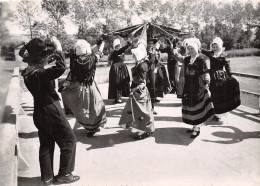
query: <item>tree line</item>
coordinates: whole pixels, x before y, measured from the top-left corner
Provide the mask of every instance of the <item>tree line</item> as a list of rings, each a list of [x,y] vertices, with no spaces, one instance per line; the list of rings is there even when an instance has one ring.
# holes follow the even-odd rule
[[[203,43],[204,47],[208,47],[214,37],[218,36],[222,38],[224,42],[224,47],[228,50],[237,47],[241,48],[246,47],[255,47],[260,48],[260,2],[254,6],[252,0],[244,3],[238,0],[231,3],[225,2],[216,2],[208,0],[168,0],[164,1],[158,0],[142,0],[138,2],[131,0],[60,0],[42,0],[40,4],[27,0],[21,0],[17,6],[17,10],[12,16],[14,21],[28,31],[31,37],[40,37],[47,34],[56,35],[62,42],[64,48],[68,50],[71,46],[73,42],[73,38],[84,38],[92,44],[94,44],[98,36],[102,33],[106,33],[142,22],[146,21],[171,27],[180,29],[195,35]],[[66,33],[65,24],[66,20],[77,26],[77,34],[73,37]],[[110,50],[113,37],[108,43],[105,50]],[[38,17],[42,15],[47,16],[42,20]]]

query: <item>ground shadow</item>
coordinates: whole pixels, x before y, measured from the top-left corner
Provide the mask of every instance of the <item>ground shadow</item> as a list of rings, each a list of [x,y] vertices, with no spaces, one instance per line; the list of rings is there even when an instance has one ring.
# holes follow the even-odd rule
[[[182,106],[182,103],[155,103],[155,106],[158,107],[178,107]]]
[[[119,106],[115,107],[117,106],[110,108],[106,109],[106,116],[109,117],[121,117],[124,107],[117,107]]]
[[[43,186],[43,183],[41,182],[41,178],[39,177],[18,177],[18,186]]]
[[[223,144],[232,144],[240,142],[246,139],[256,138],[260,138],[260,131],[247,132],[243,132],[243,131],[235,127],[231,126],[213,126],[211,127],[216,127],[225,128],[233,130],[233,132],[220,131],[218,132],[213,132],[212,135],[222,138],[226,139],[228,140],[219,140],[215,141],[209,140],[203,140],[201,141],[207,142],[211,142]]]
[[[239,111],[239,112],[243,112],[241,113],[237,113],[233,111],[229,112],[237,116],[245,118],[254,122],[260,123],[260,120],[250,117],[247,115],[257,116],[255,117],[260,117],[260,115],[257,113],[253,113],[247,112],[243,110],[239,109],[235,109]]]
[[[172,128],[157,128],[155,131],[153,136],[155,137],[155,142],[159,144],[167,144],[180,145],[187,146],[191,143],[193,142],[194,138],[190,138],[190,135],[192,134],[187,133],[188,128],[178,128],[174,127]]]
[[[117,133],[101,135],[99,136],[95,136],[90,138],[86,137],[86,133],[85,129],[77,129],[79,130],[75,130],[74,132],[76,136],[78,141],[84,144],[88,144],[92,146],[86,149],[89,150],[91,150],[100,148],[104,148],[111,147],[117,144],[120,144],[129,142],[133,142],[136,141],[132,138],[134,134],[131,131],[127,130],[118,130]]]
[[[177,117],[163,116],[154,116],[154,120],[157,121],[169,121],[182,122],[182,117]]]
[[[18,137],[21,138],[27,139],[32,138],[34,138],[38,137],[38,132],[34,131],[36,132],[24,133],[23,132],[18,134]]]
[[[122,101],[122,103],[118,104],[116,104],[114,99],[105,99],[103,100],[105,105],[116,105],[114,106],[119,105],[124,103],[128,100],[123,98]]]
[[[115,105],[115,104],[114,100],[106,99],[103,100],[105,105]]]

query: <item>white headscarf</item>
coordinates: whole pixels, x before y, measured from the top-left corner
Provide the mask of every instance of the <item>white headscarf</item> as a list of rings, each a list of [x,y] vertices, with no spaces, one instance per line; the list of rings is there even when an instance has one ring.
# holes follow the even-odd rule
[[[78,40],[74,46],[74,50],[77,56],[78,55],[91,54],[92,52],[90,44],[85,40],[81,39],[79,40]]]
[[[116,46],[119,45],[120,45],[121,48],[121,44],[120,39],[115,39],[113,43],[113,48],[114,50]]]
[[[197,52],[198,53],[200,51],[200,48],[201,48],[201,43],[199,39],[196,38],[188,38],[183,41],[183,44],[186,47],[186,53],[187,53],[187,46],[189,46],[189,45],[192,46]],[[191,43],[195,43],[191,45]],[[193,47],[192,45],[194,45]],[[194,45],[194,44],[196,44]],[[196,45],[196,46],[195,46]]]
[[[187,47],[190,46],[194,48],[197,53],[199,53],[199,47],[197,43],[191,42],[189,43],[188,43]]]
[[[191,57],[190,62],[190,64],[193,64],[198,56],[199,56],[200,45],[200,41],[198,40],[192,40],[187,44],[187,48],[189,46],[193,47],[196,52],[197,53],[195,57]]]
[[[223,52],[223,40],[219,37],[215,37],[217,38],[213,39],[213,41],[210,45],[210,50],[212,50],[212,46],[213,44],[217,44],[219,46],[220,50],[216,55],[217,55],[217,56]]]

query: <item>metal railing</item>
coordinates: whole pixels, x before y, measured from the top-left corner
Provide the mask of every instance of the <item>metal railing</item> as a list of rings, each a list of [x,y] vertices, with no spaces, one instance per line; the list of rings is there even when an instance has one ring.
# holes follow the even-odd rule
[[[233,73],[233,75],[241,77],[255,79],[260,80],[260,76],[258,75],[248,74],[235,72],[231,72]],[[241,93],[252,95],[260,99],[260,94],[258,93],[248,91],[241,89],[241,91],[240,89]],[[260,107],[260,101],[259,103],[259,109]]]
[[[257,99],[258,97],[258,110],[260,114],[260,94],[255,92],[248,91],[246,90],[240,89],[240,92],[243,94],[256,97]],[[240,77],[253,79],[260,80],[260,76],[259,75],[249,74],[236,72],[232,72],[233,74],[234,75]]]

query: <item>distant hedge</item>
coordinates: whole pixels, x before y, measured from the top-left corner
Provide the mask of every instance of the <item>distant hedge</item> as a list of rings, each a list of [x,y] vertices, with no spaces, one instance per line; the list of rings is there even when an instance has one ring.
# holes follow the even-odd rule
[[[228,57],[232,58],[233,57],[238,57],[253,56],[260,56],[260,49],[254,48],[246,48],[244,49],[237,49],[233,50],[225,51],[228,55]]]
[[[238,49],[226,51],[224,52],[226,53],[228,58],[240,57],[251,56],[260,56],[260,49],[254,48],[246,48],[244,49]],[[133,60],[132,55],[125,55],[125,61],[127,62],[134,61],[134,58]],[[167,62],[167,54],[163,53],[161,53],[161,61],[163,62]],[[105,55],[101,58],[100,62],[102,63],[103,62],[107,62],[107,60],[108,56],[106,55]]]

